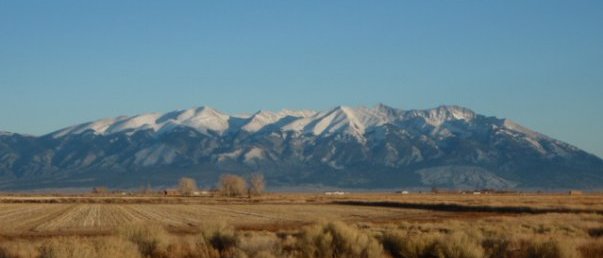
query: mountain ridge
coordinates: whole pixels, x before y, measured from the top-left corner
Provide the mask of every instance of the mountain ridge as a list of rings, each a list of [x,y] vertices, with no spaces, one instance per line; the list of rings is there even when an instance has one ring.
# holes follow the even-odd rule
[[[402,110],[381,104],[371,108],[363,106],[358,107],[338,106],[326,111],[300,110],[294,110],[284,109],[276,112],[272,111],[260,110],[250,115],[241,114],[229,115],[208,106],[195,107],[163,113],[155,112],[138,114],[131,116],[123,115],[111,118],[104,118],[63,128],[47,134],[58,138],[70,133],[78,134],[89,129],[101,134],[109,134],[130,129],[152,129],[159,132],[158,128],[168,123],[167,127],[176,126],[184,126],[201,130],[208,129],[223,132],[229,119],[251,120],[258,116],[272,116],[281,119],[287,116],[299,118],[317,119],[322,118],[326,124],[330,125],[331,129],[337,129],[345,125],[330,124],[331,120],[346,120],[361,130],[366,126],[354,117],[359,113],[364,116],[371,115],[375,115],[375,111],[390,114],[384,119],[394,120],[390,117],[398,115],[420,117],[428,117],[430,123],[436,126],[439,120],[457,116],[463,118],[476,116],[472,110],[458,105],[441,105],[432,109],[420,109]],[[294,131],[300,130],[299,126],[288,124],[281,129]],[[316,128],[316,134],[320,134],[329,125]],[[214,123],[206,123],[209,118]],[[374,125],[375,121],[367,123]],[[176,122],[170,125],[170,121]]]
[[[276,186],[324,185],[328,186],[370,188],[413,187],[482,187],[506,189],[532,187],[599,189],[603,187],[603,160],[576,147],[527,128],[510,120],[482,115],[462,106],[442,105],[435,108],[403,110],[381,104],[371,107],[356,107],[340,106],[324,111],[299,110],[261,111],[246,115],[231,115],[205,106],[160,113],[150,113],[101,119],[71,126],[38,137],[9,134],[0,137],[0,189],[20,189],[48,187],[70,187],[74,185],[106,185],[120,187],[131,187],[147,180],[159,185],[170,185],[180,176],[191,176],[210,185],[216,182],[221,173],[232,173],[246,175],[260,171],[264,173],[270,184]]]

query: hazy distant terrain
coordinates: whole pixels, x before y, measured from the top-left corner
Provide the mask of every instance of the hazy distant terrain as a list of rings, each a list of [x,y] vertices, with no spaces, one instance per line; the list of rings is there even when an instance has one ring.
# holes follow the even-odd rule
[[[485,116],[463,107],[445,106],[423,110],[402,110],[382,105],[372,107],[339,107],[325,111],[297,111],[285,110],[278,112],[262,111],[249,115],[229,115],[208,107],[195,108],[164,113],[153,113],[105,119],[77,125],[38,137],[4,132],[0,133],[0,189],[27,189],[102,186],[131,188],[149,184],[156,186],[167,186],[175,184],[178,178],[186,175],[197,179],[202,186],[212,187],[220,175],[225,172],[246,175],[262,171],[271,187],[325,186],[354,188],[441,187],[464,188],[574,188],[599,189],[603,187],[603,160],[568,144],[533,131],[506,119]]]

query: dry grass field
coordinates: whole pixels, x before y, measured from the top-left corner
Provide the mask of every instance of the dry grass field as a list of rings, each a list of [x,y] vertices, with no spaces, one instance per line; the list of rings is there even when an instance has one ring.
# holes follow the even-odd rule
[[[90,204],[82,203],[60,204],[0,204],[0,233],[5,235],[30,233],[34,234],[63,232],[63,233],[83,231],[88,232],[99,231],[104,232],[112,230],[124,225],[135,223],[147,223],[160,224],[170,228],[178,228],[195,227],[223,222],[235,226],[251,228],[258,228],[269,225],[273,228],[279,225],[289,227],[324,220],[338,220],[358,222],[363,220],[372,221],[416,220],[427,216],[430,212],[421,210],[404,210],[392,208],[368,207],[351,207],[343,205],[309,204],[225,204],[221,205],[205,204]]]
[[[134,196],[54,196],[8,195],[0,197],[0,258],[9,257],[603,257],[603,195],[593,194],[576,195],[528,194],[469,195],[453,194],[413,194],[357,193],[340,196],[327,196],[320,194],[271,193],[260,197],[247,198]],[[109,250],[121,250],[110,254]]]

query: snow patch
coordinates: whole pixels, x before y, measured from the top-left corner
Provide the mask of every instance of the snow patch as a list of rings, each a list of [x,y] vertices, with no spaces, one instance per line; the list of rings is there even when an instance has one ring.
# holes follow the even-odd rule
[[[218,161],[224,161],[228,159],[236,159],[241,156],[242,152],[244,152],[240,149],[237,149],[237,150],[227,153],[223,153],[218,155]]]
[[[512,131],[520,133],[525,135],[531,138],[540,139],[545,137],[541,134],[526,128],[506,118],[503,122],[503,127]]]
[[[256,147],[254,147],[245,153],[244,157],[245,161],[250,161],[256,159],[256,160],[263,159],[265,158],[265,154],[263,150]]]

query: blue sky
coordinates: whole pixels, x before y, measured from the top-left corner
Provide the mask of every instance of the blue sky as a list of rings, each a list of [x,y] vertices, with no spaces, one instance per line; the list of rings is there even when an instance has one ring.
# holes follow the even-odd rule
[[[445,103],[465,106],[483,114],[507,118],[603,157],[603,1],[255,1],[0,1],[0,130],[40,135],[76,123],[119,115],[171,110],[206,105],[231,113],[297,108],[325,109],[338,105],[373,105],[380,102],[405,109],[434,107]]]

